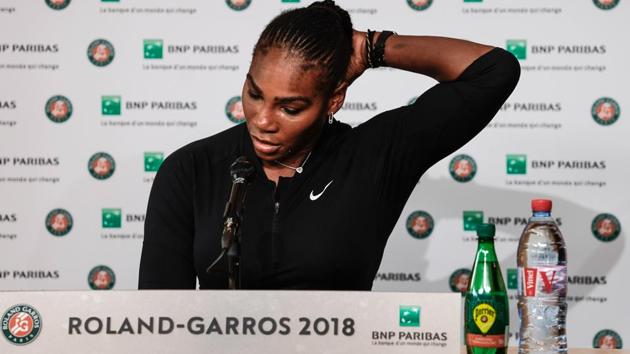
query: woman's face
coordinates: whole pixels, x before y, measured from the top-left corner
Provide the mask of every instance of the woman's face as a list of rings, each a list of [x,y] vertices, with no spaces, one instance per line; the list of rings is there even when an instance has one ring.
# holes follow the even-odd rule
[[[242,92],[242,103],[248,130],[257,156],[265,161],[289,159],[295,154],[311,150],[321,131],[328,111],[334,112],[340,107],[332,104],[334,100],[326,98],[319,85],[322,71],[316,67],[304,70],[304,60],[291,55],[287,51],[272,47],[266,53],[258,52],[254,55]]]

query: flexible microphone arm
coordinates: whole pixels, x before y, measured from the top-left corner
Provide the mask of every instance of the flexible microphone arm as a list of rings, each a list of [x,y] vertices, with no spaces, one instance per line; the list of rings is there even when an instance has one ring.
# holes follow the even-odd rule
[[[247,187],[252,176],[255,170],[251,162],[246,157],[242,156],[234,161],[230,168],[230,174],[232,177],[232,185],[229,197],[225,207],[223,216],[224,224],[221,236],[221,255],[205,270],[209,273],[214,266],[220,262],[223,257],[227,254],[228,262],[228,270],[229,282],[228,287],[231,289],[240,289],[240,226],[242,222]]]

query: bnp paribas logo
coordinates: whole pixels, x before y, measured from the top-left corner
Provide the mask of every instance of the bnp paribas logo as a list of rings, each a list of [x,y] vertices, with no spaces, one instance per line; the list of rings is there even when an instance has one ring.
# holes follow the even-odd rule
[[[46,4],[52,9],[57,10],[62,10],[69,6],[71,0],[45,0]]]
[[[463,295],[466,293],[472,273],[470,269],[461,268],[454,271],[449,278],[449,286],[452,292],[459,292]]]
[[[241,96],[235,96],[230,98],[227,103],[225,107],[225,113],[228,119],[234,123],[238,124],[244,122],[245,120]]]
[[[507,278],[506,276],[507,282],[507,288],[510,289],[517,289],[518,287],[518,270],[514,268],[508,268],[507,271]]]
[[[45,221],[45,225],[47,230],[53,235],[58,237],[67,235],[71,230],[73,226],[73,220],[71,214],[67,210],[58,208],[53,210],[47,214]]]
[[[95,267],[89,272],[88,277],[88,283],[89,287],[93,290],[109,290],[113,288],[115,284],[115,274],[111,268],[104,265],[100,265]]]
[[[25,304],[18,304],[12,306],[3,313],[1,322],[3,336],[11,343],[17,345],[25,345],[34,341],[38,336],[42,327],[42,316],[35,307]]]
[[[506,157],[506,174],[527,174],[527,155],[521,154],[507,154]]]
[[[102,208],[102,228],[121,228],[122,224],[122,213],[121,209],[117,208]]]
[[[595,122],[601,125],[605,126],[610,125],[614,123],[619,119],[620,113],[620,107],[618,103],[613,99],[608,97],[602,97],[595,101],[592,106],[591,111],[591,115]]]
[[[53,122],[58,123],[62,123],[67,121],[71,117],[73,112],[73,108],[72,104],[68,98],[64,96],[59,95],[55,95],[48,99],[45,105],[45,113],[48,118]]]
[[[91,63],[97,66],[101,67],[109,65],[113,60],[115,56],[115,51],[113,45],[108,41],[104,39],[97,39],[90,43],[87,52],[87,56]]]
[[[594,236],[599,240],[603,242],[610,242],[615,240],[620,235],[621,231],[621,226],[620,222],[614,215],[607,213],[603,213],[596,216],[593,220],[591,224],[591,230]]]
[[[521,60],[525,60],[527,56],[527,41],[520,39],[509,39],[506,43],[506,50],[514,55],[517,59]]]
[[[426,238],[430,236],[434,228],[434,221],[431,215],[424,211],[413,211],[408,217],[406,223],[406,227],[409,234],[413,237],[417,239],[422,239]]]
[[[597,332],[593,339],[593,348],[610,349],[623,349],[623,344],[621,336],[613,330],[609,329],[605,329]]]
[[[478,225],[482,224],[484,215],[483,211],[478,211],[464,210],[463,213],[463,227],[464,231],[476,231]]]
[[[164,153],[160,152],[144,152],[144,171],[147,172],[157,172],[162,163],[164,159]]]
[[[620,0],[593,0],[594,5],[600,9],[605,10],[609,10],[617,6]]]
[[[116,166],[113,157],[107,153],[103,152],[98,152],[91,156],[88,162],[88,171],[93,177],[97,179],[102,180],[110,178],[113,174]]]
[[[421,309],[419,306],[399,305],[399,326],[404,327],[420,327],[420,317]]]
[[[477,166],[475,161],[470,155],[461,154],[454,157],[451,161],[449,165],[449,171],[453,179],[459,182],[467,182],[473,179],[475,175],[477,170]]]
[[[249,7],[252,1],[253,0],[226,0],[226,2],[227,6],[236,11],[240,11],[244,10]]]
[[[425,10],[431,6],[433,1],[434,0],[407,0],[407,4],[413,9],[417,11],[421,11]]]
[[[102,115],[107,116],[121,115],[121,107],[122,103],[121,96],[115,96],[110,95],[106,96],[101,96],[101,111]]]
[[[143,41],[144,55],[144,59],[163,59],[163,40],[159,39],[146,39]]]

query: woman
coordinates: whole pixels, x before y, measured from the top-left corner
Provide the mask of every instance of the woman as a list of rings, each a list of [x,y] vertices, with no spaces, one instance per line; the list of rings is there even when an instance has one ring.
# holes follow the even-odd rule
[[[222,215],[231,185],[230,164],[243,154],[255,165],[256,173],[248,187],[242,231],[241,260],[242,288],[259,289],[370,289],[381,260],[386,241],[410,195],[424,171],[471,139],[489,122],[512,91],[519,77],[518,62],[506,51],[479,44],[449,38],[408,36],[354,31],[348,14],[329,0],[278,15],[265,29],[257,42],[242,93],[246,123],[181,148],[164,162],[153,184],[147,213],[139,283],[139,288],[195,288],[196,277],[201,288],[226,288],[226,274],[206,274],[205,269],[219,255]],[[343,104],[347,87],[371,65],[383,65],[428,75],[441,82],[420,96],[414,104],[382,113],[355,128],[337,121],[332,116]]]

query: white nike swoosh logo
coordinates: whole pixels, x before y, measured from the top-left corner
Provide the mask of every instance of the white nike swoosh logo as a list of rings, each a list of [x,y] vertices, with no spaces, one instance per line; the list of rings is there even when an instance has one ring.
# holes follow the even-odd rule
[[[319,194],[315,195],[314,196],[313,191],[311,191],[310,196],[310,200],[313,201],[314,201],[320,198],[320,197],[333,182],[333,180],[331,180],[324,188]]]

